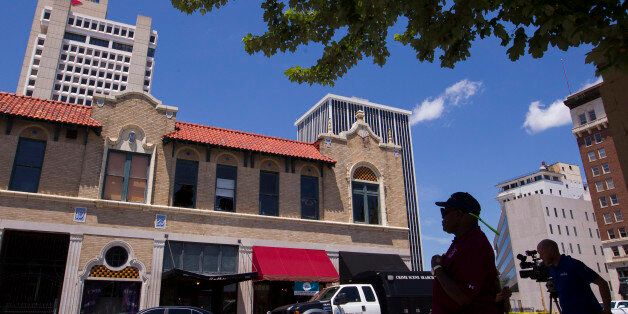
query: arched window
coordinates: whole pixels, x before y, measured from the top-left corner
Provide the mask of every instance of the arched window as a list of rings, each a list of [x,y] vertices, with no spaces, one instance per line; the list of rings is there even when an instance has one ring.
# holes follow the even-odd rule
[[[352,181],[353,218],[355,223],[380,224],[380,214],[379,185],[377,175],[370,169],[366,167],[360,167],[354,171]]]

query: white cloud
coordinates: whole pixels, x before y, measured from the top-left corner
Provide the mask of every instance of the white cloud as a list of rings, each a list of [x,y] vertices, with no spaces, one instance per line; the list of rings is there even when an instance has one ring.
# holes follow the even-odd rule
[[[598,77],[594,80],[589,80],[584,83],[577,92],[584,90],[600,83],[603,81],[602,77]]]
[[[563,104],[562,100],[556,100],[547,107],[542,106],[539,101],[535,101],[530,104],[523,126],[529,134],[535,134],[551,128],[557,127],[569,124],[571,120],[570,112],[567,106]]]
[[[424,100],[413,109],[410,119],[410,124],[413,125],[426,121],[434,120],[441,117],[447,107],[459,105],[480,91],[483,83],[479,81],[471,81],[464,79],[446,88],[447,89],[436,98],[428,98]]]

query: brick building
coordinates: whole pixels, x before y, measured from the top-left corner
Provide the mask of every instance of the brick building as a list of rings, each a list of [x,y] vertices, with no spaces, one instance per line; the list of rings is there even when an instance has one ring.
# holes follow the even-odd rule
[[[364,113],[359,111],[350,130],[338,134],[322,133],[314,144],[176,121],[178,107],[165,105],[145,92],[128,92],[115,95],[96,95],[92,107],[0,93],[0,274],[0,308],[61,313],[94,312],[103,307],[131,313],[151,306],[183,303],[209,308],[215,313],[263,313],[282,303],[300,299],[292,293],[299,282],[316,282],[306,286],[314,287],[338,280],[343,254],[368,253],[369,258],[396,257],[405,268],[410,262],[404,183],[399,145],[379,138],[364,120]],[[32,290],[31,282],[39,285],[39,294],[23,293]]]
[[[623,217],[628,214],[626,203],[628,199],[628,189],[626,184],[625,169],[626,165],[620,162],[617,148],[623,145],[624,136],[612,130],[621,126],[612,126],[602,94],[606,83],[604,82],[569,96],[564,103],[570,108],[573,125],[573,133],[577,140],[589,188],[606,259],[606,264],[611,275],[611,282],[615,299],[628,298],[628,224]]]

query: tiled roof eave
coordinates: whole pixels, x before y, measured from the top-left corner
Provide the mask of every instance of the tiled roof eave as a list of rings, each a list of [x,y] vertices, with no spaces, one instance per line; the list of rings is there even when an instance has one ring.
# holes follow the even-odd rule
[[[25,120],[29,121],[44,122],[68,126],[74,126],[85,127],[93,129],[98,131],[102,130],[102,125],[97,124],[93,123],[76,122],[62,121],[58,120],[41,118],[33,117],[25,115],[9,113],[5,112],[0,112],[0,117],[7,118],[13,118]]]
[[[313,158],[302,156],[293,155],[277,153],[270,152],[229,146],[230,145],[221,145],[217,144],[191,140],[179,138],[175,136],[172,136],[176,131],[170,133],[163,136],[162,141],[166,144],[170,142],[174,141],[182,143],[198,145],[202,145],[210,147],[214,147],[223,148],[240,151],[247,152],[253,152],[260,153],[273,156],[284,157],[288,157],[311,161],[316,162],[321,162],[326,163],[331,165],[335,165],[336,161],[328,157],[321,154],[321,158]]]

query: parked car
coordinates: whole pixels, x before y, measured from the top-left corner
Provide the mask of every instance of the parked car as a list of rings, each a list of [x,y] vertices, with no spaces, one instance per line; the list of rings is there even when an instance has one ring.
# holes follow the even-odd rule
[[[143,310],[137,314],[212,314],[211,312],[203,309],[189,306],[158,306],[160,307],[155,307]]]
[[[431,305],[431,287],[433,276],[427,272],[368,272],[360,274],[352,279],[353,283],[329,287],[321,291],[307,302],[288,305],[277,308],[269,313],[273,314],[320,314],[343,313],[384,314],[415,313],[429,313]]]

